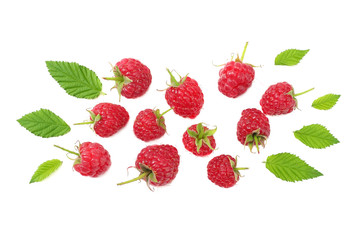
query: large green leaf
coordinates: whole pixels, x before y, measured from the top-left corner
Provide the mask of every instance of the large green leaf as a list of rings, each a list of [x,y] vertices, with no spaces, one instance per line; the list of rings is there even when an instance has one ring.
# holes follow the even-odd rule
[[[94,99],[98,97],[102,92],[102,84],[96,73],[86,67],[74,62],[54,61],[46,61],[46,63],[48,70],[51,75],[68,94],[77,98]]]
[[[293,154],[289,153],[278,153],[280,154],[275,154],[268,157],[266,161],[266,168],[271,172],[277,177],[285,181],[293,182],[305,180],[314,178],[324,175],[306,163],[306,162],[302,160],[297,156]]]
[[[319,124],[310,124],[312,125],[305,126],[299,130],[295,131],[294,132],[294,136],[303,143],[308,146],[312,148],[321,149],[328,147],[335,144],[339,143],[339,140],[332,135],[329,130],[325,127]]]
[[[17,120],[20,124],[22,126],[35,135],[45,138],[61,136],[67,133],[71,130],[69,125],[57,115],[51,111],[47,109],[42,109],[29,113]]]

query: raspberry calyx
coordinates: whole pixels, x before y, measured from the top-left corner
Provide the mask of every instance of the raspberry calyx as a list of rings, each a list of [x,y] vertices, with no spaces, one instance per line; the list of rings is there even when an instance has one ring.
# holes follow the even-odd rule
[[[215,150],[211,145],[210,140],[207,138],[214,135],[217,129],[217,127],[214,128],[216,129],[209,129],[205,131],[205,130],[202,123],[198,123],[200,124],[197,124],[196,129],[197,132],[193,131],[188,128],[187,131],[188,135],[195,139],[195,142],[197,149],[198,154],[204,142],[211,150]]]
[[[260,135],[260,129],[258,129],[252,132],[252,133],[247,135],[245,141],[244,145],[247,146],[245,145],[249,146],[251,153],[254,145],[255,145],[258,153],[259,153],[259,145],[261,145],[264,149],[267,138],[265,135]]]
[[[54,147],[56,147],[60,149],[69,153],[78,156],[75,159],[68,157],[69,159],[74,161],[73,166],[74,166],[81,163],[81,157],[79,151],[79,146],[77,145],[76,144],[75,149],[78,151],[76,152],[72,151],[59,146],[58,145],[54,145]]]
[[[89,113],[91,117],[91,121],[89,121],[78,123],[73,124],[76,125],[82,125],[91,124],[92,126],[92,130],[93,128],[93,127],[100,119],[101,121],[101,115],[99,114],[95,115],[95,113],[93,111],[89,110],[87,110]]]
[[[140,180],[144,179],[147,184],[148,188],[152,191],[154,191],[154,190],[150,185],[150,181],[153,182],[157,183],[158,181],[156,178],[156,174],[148,167],[143,164],[139,163],[140,169],[140,170],[138,169],[140,173],[138,177],[131,179],[127,181],[121,182],[117,184],[118,186],[123,185]]]
[[[164,115],[168,112],[174,109],[172,108],[169,109],[162,113],[161,114],[159,109],[157,109],[153,110],[154,113],[157,119],[157,125],[164,129],[166,131],[165,119],[161,117]]]
[[[170,80],[171,82],[170,84],[166,84],[170,87],[175,87],[175,88],[180,86],[180,85],[184,83],[188,75],[187,73],[184,78],[183,76],[182,78],[179,74],[177,75],[181,78],[180,79],[178,82],[172,73],[173,72],[168,69],[168,68],[166,69],[170,76]]]
[[[243,177],[242,176],[239,171],[242,170],[247,170],[250,168],[246,167],[237,167],[237,160],[238,156],[235,157],[235,163],[228,155],[228,158],[230,162],[230,164],[233,170],[235,175],[235,179],[238,179],[239,177]]]
[[[119,102],[121,98],[121,93],[124,86],[132,82],[132,80],[126,76],[123,75],[119,69],[119,68],[120,67],[116,66],[114,67],[113,68],[113,72],[115,76],[116,77],[103,77],[104,80],[111,80],[115,81],[115,83],[114,87],[110,88],[112,89],[116,88],[118,92],[119,96]]]

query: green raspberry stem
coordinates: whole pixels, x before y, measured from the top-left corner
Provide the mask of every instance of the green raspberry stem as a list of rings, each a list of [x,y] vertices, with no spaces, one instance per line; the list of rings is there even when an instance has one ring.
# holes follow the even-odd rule
[[[76,123],[73,125],[80,125],[93,124],[94,122],[95,121],[91,121],[87,122]]]
[[[80,154],[75,152],[61,147],[57,145],[54,145],[54,147],[56,147],[69,153],[76,155],[80,157]]]
[[[174,109],[172,108],[169,109],[165,111],[166,112],[161,113],[159,117],[161,117],[167,113],[168,112]]]
[[[248,42],[245,43],[247,44],[245,44],[243,52],[241,58],[240,59],[242,63],[244,58],[244,57],[248,44]]]
[[[103,77],[104,80],[111,80],[116,81],[120,81],[124,78],[120,77]]]
[[[294,94],[294,97],[296,97],[304,94],[313,90],[315,89],[313,88],[310,89],[300,93]]]
[[[250,168],[244,167],[240,167],[238,168],[234,168],[234,170],[248,170]]]
[[[123,182],[117,184],[118,186],[121,185],[127,184],[133,182],[138,181],[136,180],[140,180],[149,175],[151,172],[144,172],[137,177],[133,179]]]

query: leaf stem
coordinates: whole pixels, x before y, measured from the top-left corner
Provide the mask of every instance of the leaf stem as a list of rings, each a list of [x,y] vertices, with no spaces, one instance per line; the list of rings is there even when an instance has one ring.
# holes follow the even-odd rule
[[[294,94],[294,97],[296,97],[311,91],[315,89],[313,88],[310,89],[300,93]]]
[[[243,52],[241,58],[240,57],[241,63],[243,61],[244,57],[248,44],[248,42],[245,43],[247,44],[245,44]]]
[[[117,184],[118,186],[121,185],[127,184],[133,182],[138,181],[136,180],[140,180],[142,179],[151,173],[152,172],[145,172],[147,171],[144,172],[137,177],[133,179],[123,182]]]
[[[67,149],[61,147],[57,145],[54,145],[54,147],[56,147],[70,153],[76,155],[80,157],[80,154],[73,151],[71,151]]]

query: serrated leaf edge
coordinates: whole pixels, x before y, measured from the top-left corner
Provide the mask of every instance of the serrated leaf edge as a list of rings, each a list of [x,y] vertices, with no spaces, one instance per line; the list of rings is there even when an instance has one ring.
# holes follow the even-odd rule
[[[310,49],[303,50],[292,48],[293,49],[288,49],[281,52],[276,56],[275,61],[275,65],[290,66],[294,66],[300,63],[300,62],[303,58],[310,50]],[[299,57],[294,57],[295,53],[299,54],[301,56]],[[291,60],[291,62],[290,64],[283,60]]]
[[[319,110],[329,110],[333,108],[337,103],[341,95],[337,94],[335,94],[329,93],[314,100],[312,104],[312,107]],[[334,98],[332,99],[328,100],[332,97]],[[326,99],[327,97],[328,99]]]
[[[57,169],[59,169],[63,162],[57,159],[54,159],[46,161],[39,165],[37,169],[32,176],[32,177],[29,183],[40,182],[44,180],[54,173]]]
[[[316,149],[324,149],[341,142],[326,128],[326,127],[320,124],[312,124],[304,126],[301,129],[294,131],[294,135],[296,139],[297,139],[305,145],[311,148]],[[313,126],[317,126],[323,128],[320,130],[324,130],[325,131],[321,133],[323,134],[327,133],[326,134],[327,138],[315,136],[305,132],[299,132],[305,129]],[[322,141],[316,143],[322,146],[318,147],[314,146],[312,139],[319,139]],[[327,140],[329,140],[327,142],[333,141],[330,143],[323,143]],[[305,137],[307,136],[311,136],[313,138]]]
[[[33,134],[41,137],[46,138],[62,136],[71,131],[71,129],[69,125],[59,116],[50,110],[49,109],[39,108],[41,109],[26,114],[21,117],[22,118],[17,119],[17,121],[20,125]],[[44,124],[49,125],[39,131],[38,129],[34,130],[34,125]],[[55,130],[56,134],[52,136],[51,132],[54,132]],[[40,132],[44,132],[45,130],[46,134],[40,134]],[[45,120],[50,118],[51,122]],[[25,124],[25,122],[30,123],[29,125]],[[50,127],[54,128],[51,130],[47,128],[52,128]],[[41,116],[42,113],[45,116]]]
[[[45,62],[49,73],[64,90],[71,96],[78,98],[90,99],[94,99],[100,96],[102,92],[102,84],[99,78],[94,71],[86,67],[75,62],[57,61],[49,61],[51,60]],[[62,68],[67,68],[72,70],[73,76],[71,75]],[[68,77],[71,81],[62,80],[58,79],[64,77],[63,74]],[[62,73],[63,75],[57,75],[50,69],[56,69],[58,73]],[[98,82],[98,86],[94,81],[91,80],[94,76],[96,79],[95,81]],[[64,82],[68,84],[66,87],[62,85]],[[78,81],[79,77],[81,80],[81,76],[84,81]],[[76,79],[73,75],[78,75]],[[75,68],[77,65],[78,69]]]
[[[323,176],[323,174],[311,166],[294,154],[293,154],[285,152],[281,153],[275,154],[268,156],[266,163],[265,161],[266,167],[266,168],[278,178],[285,181],[290,182],[295,182],[312,179],[318,177]],[[301,167],[305,167],[309,169],[314,173],[315,173],[313,176],[309,177],[303,175],[301,171],[296,171],[292,168],[287,167],[288,173],[283,171],[283,169],[286,168],[286,167],[278,168],[276,162],[275,163],[271,162],[271,159],[269,162],[269,158],[273,157],[275,160],[278,155],[287,155],[285,159],[290,157],[295,158],[297,162],[302,164],[304,165]],[[288,172],[290,172],[294,175],[295,175],[295,177],[291,177]]]

